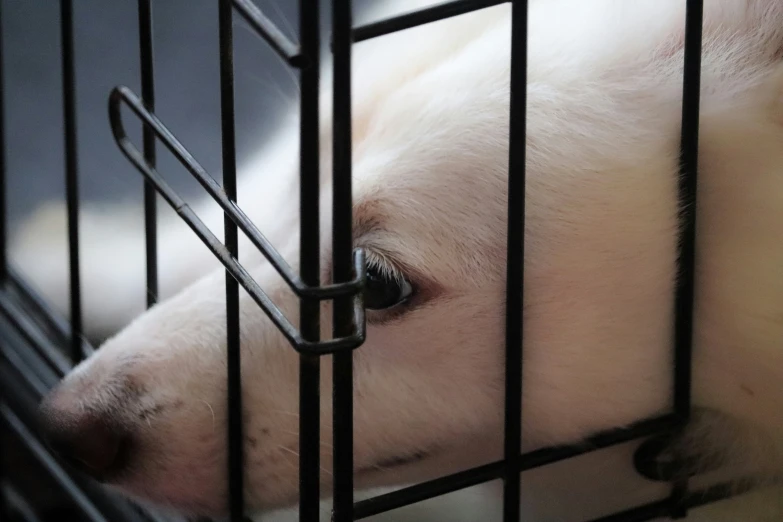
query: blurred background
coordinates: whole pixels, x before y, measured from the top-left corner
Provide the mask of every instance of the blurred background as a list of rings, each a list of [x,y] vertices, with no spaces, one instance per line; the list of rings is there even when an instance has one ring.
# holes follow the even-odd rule
[[[49,0],[0,0],[0,34],[3,40],[4,82],[0,89],[5,106],[5,147],[7,167],[9,227],[11,231],[45,201],[65,201],[60,12],[60,2]],[[121,154],[111,134],[107,111],[108,97],[113,86],[124,85],[141,94],[137,0],[74,0],[74,35],[80,196],[83,203],[105,201],[142,202],[142,177]],[[220,180],[221,158],[218,25],[218,2],[214,0],[153,0],[156,114],[214,177]],[[234,18],[237,149],[240,161],[259,148],[274,129],[283,111],[298,101],[298,77],[238,15]],[[0,422],[0,466],[15,478],[14,494],[22,491],[32,509],[17,519],[64,522],[87,520],[38,462]],[[297,0],[253,0],[291,39],[298,40]],[[186,198],[202,192],[182,167],[159,145],[159,171]],[[141,130],[136,118],[126,115],[127,128],[136,145],[141,146]],[[329,8],[323,5],[324,38],[328,37]],[[358,13],[375,0],[355,0]],[[143,227],[143,216],[138,215],[138,226]]]
[[[6,137],[10,218],[14,224],[43,200],[64,199],[63,142],[59,1],[1,0],[5,63]],[[140,94],[137,0],[74,0],[74,7],[78,145],[82,201],[110,200],[141,200],[142,177],[120,153],[111,135],[107,113],[108,94],[113,87],[122,83]],[[209,172],[219,179],[221,161],[219,97],[218,4],[215,0],[168,0],[153,2],[157,114]],[[235,15],[236,122],[239,160],[258,147],[274,128],[283,108],[297,101],[297,77],[239,17]],[[297,3],[293,0],[257,0],[257,4],[290,38],[297,39]],[[160,171],[180,190],[192,195],[197,187],[169,154],[160,154]],[[140,147],[140,132],[132,117],[127,121]],[[374,0],[356,0],[358,9]]]

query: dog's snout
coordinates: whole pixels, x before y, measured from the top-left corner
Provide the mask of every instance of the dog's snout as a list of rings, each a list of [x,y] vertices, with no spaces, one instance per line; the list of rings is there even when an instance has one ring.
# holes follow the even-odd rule
[[[66,400],[59,400],[56,392],[42,403],[40,411],[41,426],[45,440],[56,454],[69,465],[97,479],[105,479],[108,474],[117,470],[120,463],[121,451],[129,439],[129,433],[118,423],[112,420],[108,409],[83,407],[77,402],[70,403]]]

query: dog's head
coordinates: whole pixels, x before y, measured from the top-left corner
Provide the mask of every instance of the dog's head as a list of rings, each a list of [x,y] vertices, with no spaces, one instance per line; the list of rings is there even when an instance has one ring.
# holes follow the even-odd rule
[[[357,46],[354,154],[354,243],[368,254],[368,340],[354,355],[355,467],[358,486],[383,485],[434,476],[500,457],[503,428],[505,260],[506,247],[510,31],[507,6]],[[533,446],[566,442],[655,413],[667,405],[671,303],[677,226],[676,185],[680,80],[655,60],[675,60],[669,31],[651,43],[642,29],[648,17],[632,20],[575,6],[567,15],[534,1],[531,17],[527,142],[527,171],[525,306],[524,439]],[[195,513],[221,513],[227,506],[227,415],[225,274],[219,270],[144,314],[69,375],[42,407],[55,444],[102,478],[129,493]],[[240,292],[247,501],[254,508],[267,508],[294,503],[298,488],[298,356],[250,297]],[[249,266],[251,274],[292,322],[297,324],[299,302],[268,263]],[[321,366],[323,490],[331,484],[331,358],[325,357]],[[329,219],[323,219],[322,280],[330,281]],[[298,232],[293,226],[280,250],[296,268]],[[322,335],[330,336],[330,307],[323,304]],[[328,170],[330,138],[324,131],[324,170]],[[279,176],[297,177],[295,167]],[[264,193],[252,196],[262,205]],[[324,203],[331,188],[324,184]]]

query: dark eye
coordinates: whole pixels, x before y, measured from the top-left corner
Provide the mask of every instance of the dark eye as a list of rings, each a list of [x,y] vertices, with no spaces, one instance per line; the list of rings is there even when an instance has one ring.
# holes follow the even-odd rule
[[[365,308],[372,310],[381,310],[390,308],[405,301],[412,294],[413,290],[411,284],[403,278],[398,278],[386,271],[382,270],[375,266],[368,266],[366,275],[365,300]]]

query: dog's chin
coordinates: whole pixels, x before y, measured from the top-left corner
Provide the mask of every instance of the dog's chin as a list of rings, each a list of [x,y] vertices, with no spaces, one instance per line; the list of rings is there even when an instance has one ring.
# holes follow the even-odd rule
[[[379,458],[373,463],[358,468],[354,475],[357,488],[364,490],[396,488],[433,479],[471,467],[474,462],[465,462],[464,453],[460,452],[430,451],[421,451],[402,455]],[[131,500],[142,507],[153,511],[193,518],[204,517],[220,520],[228,516],[228,506],[227,495],[216,495],[214,490],[205,495],[199,495],[185,488],[179,490],[170,482],[166,488],[159,488],[147,481],[125,474],[121,480],[104,484],[107,488]],[[262,501],[262,505],[249,505],[247,511],[256,514],[262,514],[294,508],[298,502],[298,492],[293,490],[287,493],[278,492],[274,501],[268,502]],[[331,487],[321,487],[322,500],[330,498],[332,493]]]

